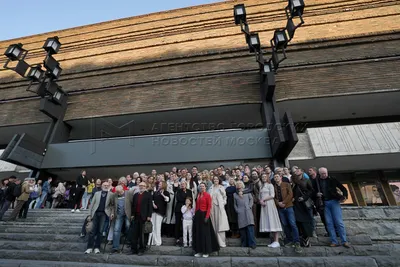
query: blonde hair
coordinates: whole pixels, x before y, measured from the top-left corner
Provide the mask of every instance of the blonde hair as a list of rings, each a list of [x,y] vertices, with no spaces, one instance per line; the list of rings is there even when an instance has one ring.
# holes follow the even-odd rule
[[[242,189],[246,188],[245,187],[244,183],[242,181],[238,181],[236,184],[236,187],[238,187]]]

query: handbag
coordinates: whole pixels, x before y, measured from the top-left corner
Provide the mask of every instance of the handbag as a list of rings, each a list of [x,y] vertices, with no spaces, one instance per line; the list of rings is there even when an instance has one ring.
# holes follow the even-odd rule
[[[143,229],[144,234],[148,234],[152,233],[153,229],[153,226],[151,221],[146,221],[144,224],[144,231]]]
[[[311,198],[309,198],[305,201],[304,202],[305,206],[309,209],[313,208],[314,204],[314,203]],[[303,198],[304,198],[304,195],[300,187],[300,185],[298,185],[299,190]]]

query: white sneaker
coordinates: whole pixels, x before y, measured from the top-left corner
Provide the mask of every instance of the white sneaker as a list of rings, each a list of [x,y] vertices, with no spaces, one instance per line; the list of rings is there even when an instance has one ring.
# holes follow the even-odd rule
[[[75,209],[72,209],[71,212],[74,213],[75,211]]]
[[[101,251],[97,248],[95,248],[94,251],[95,254],[99,254],[100,252]]]
[[[204,254],[203,257],[204,258],[208,258],[210,256],[208,254]]]
[[[78,210],[77,208],[76,212],[80,212],[79,208]]]
[[[193,256],[198,257],[202,257],[204,255],[200,253],[198,253]]]
[[[93,249],[88,249],[83,253],[88,254],[89,254],[93,252]]]
[[[279,242],[274,242],[269,245],[268,246],[272,248],[279,248],[280,246]]]
[[[186,244],[182,247],[187,248],[189,246]]]

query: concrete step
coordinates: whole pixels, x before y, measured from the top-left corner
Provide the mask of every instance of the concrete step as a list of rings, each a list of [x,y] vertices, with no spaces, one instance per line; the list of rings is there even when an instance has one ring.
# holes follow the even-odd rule
[[[37,234],[31,234],[27,236],[23,234],[4,234],[0,235],[0,249],[38,250],[74,251],[83,251],[86,247],[87,238],[81,238],[74,235],[60,235],[56,236],[47,234],[35,235]],[[181,248],[174,245],[175,241],[174,238],[163,238],[163,243],[162,247],[153,247],[152,249],[158,253],[159,250],[165,249],[168,255],[171,252],[181,254]],[[352,245],[372,245],[372,242],[368,236],[359,236],[349,240]],[[311,240],[312,247],[321,247],[326,248],[330,243],[328,238],[315,238]],[[243,250],[240,246],[240,239],[227,239],[227,246],[230,248],[240,248],[241,252]],[[258,248],[265,247],[270,243],[270,240],[266,238],[257,238],[257,244]]]
[[[345,256],[341,255],[338,257],[245,257],[234,256],[236,257],[224,256],[220,257],[212,256],[208,258],[196,258],[192,256],[182,256],[178,257],[169,255],[150,255],[146,254],[142,256],[118,254],[119,255],[97,254],[92,254],[86,255],[82,252],[30,251],[0,250],[0,258],[11,260],[29,260],[31,264],[27,265],[25,261],[18,266],[37,266],[34,261],[47,261],[58,262],[59,264],[49,266],[66,266],[60,264],[69,263],[90,263],[90,266],[100,266],[97,264],[114,264],[140,266],[215,266],[231,267],[248,266],[270,266],[274,267],[285,266],[295,267],[299,266],[335,266],[358,267],[362,266],[375,267],[399,266],[392,264],[398,263],[399,257],[394,255],[385,257],[377,256]],[[7,266],[5,261],[2,260],[0,266]],[[14,267],[16,265],[7,265]],[[88,266],[83,264],[82,266]]]
[[[3,259],[0,263],[0,267],[93,267],[91,266],[98,267],[127,267],[127,265],[116,264],[98,263],[88,263],[82,262],[84,263],[76,262],[70,262],[48,261],[41,261],[19,260],[7,259]],[[144,265],[135,265],[135,267],[142,267],[146,265]],[[145,266],[148,267],[150,266]]]
[[[45,228],[47,227],[27,227],[22,226],[20,227],[14,226],[12,227],[5,227],[7,228],[1,227],[0,229],[0,233],[29,233],[58,234],[74,234],[79,235],[81,231],[81,227],[72,226],[68,228],[63,228],[51,227]]]

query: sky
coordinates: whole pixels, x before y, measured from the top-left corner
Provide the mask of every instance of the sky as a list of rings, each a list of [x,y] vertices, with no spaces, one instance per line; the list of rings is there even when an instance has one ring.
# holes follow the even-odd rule
[[[2,23],[0,30],[0,40],[7,40],[25,36],[69,28],[123,18],[179,8],[211,3],[218,2],[222,2],[222,0],[57,0],[48,1],[44,0],[21,0],[17,1],[7,0],[2,0],[0,4]]]

